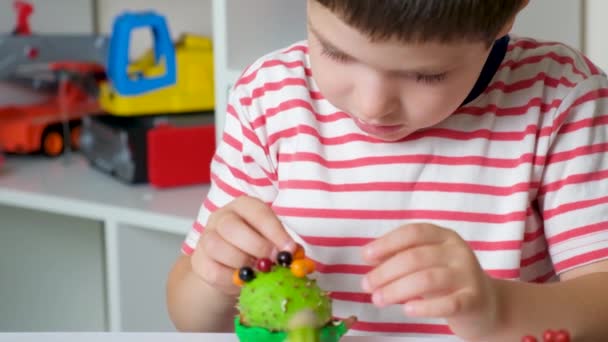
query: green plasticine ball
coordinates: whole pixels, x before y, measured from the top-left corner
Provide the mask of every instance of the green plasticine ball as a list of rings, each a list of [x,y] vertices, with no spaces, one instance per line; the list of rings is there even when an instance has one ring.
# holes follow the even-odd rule
[[[241,324],[245,326],[262,328],[272,331],[285,331],[289,321],[294,314],[308,308],[314,312],[318,320],[317,327],[322,327],[330,322],[332,313],[332,305],[328,293],[321,290],[313,279],[296,277],[289,268],[275,264],[270,272],[257,272],[255,279],[244,284],[239,297],[238,306]]]

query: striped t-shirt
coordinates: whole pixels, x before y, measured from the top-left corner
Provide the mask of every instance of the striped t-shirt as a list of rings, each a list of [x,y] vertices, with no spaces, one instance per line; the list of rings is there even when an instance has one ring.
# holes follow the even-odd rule
[[[397,305],[378,310],[360,287],[361,277],[371,269],[361,259],[361,246],[406,223],[428,222],[457,231],[470,245],[485,271],[494,277],[532,282],[553,282],[558,274],[608,257],[608,81],[601,71],[578,52],[562,44],[511,37],[502,61],[481,94],[462,106],[452,115],[438,125],[413,134],[398,142],[384,142],[363,133],[349,116],[335,107],[320,93],[311,71],[306,41],[262,57],[246,70],[231,92],[222,141],[212,162],[212,186],[193,228],[183,244],[183,253],[191,254],[211,212],[244,194],[257,197],[269,204],[289,231],[317,264],[319,285],[332,293],[335,317],[357,316],[359,321],[353,328],[352,334],[451,335],[445,321],[433,319],[409,319]]]

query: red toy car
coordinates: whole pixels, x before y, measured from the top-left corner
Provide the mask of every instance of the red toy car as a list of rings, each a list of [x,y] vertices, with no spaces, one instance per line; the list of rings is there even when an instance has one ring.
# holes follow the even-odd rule
[[[51,81],[56,92],[46,99],[35,103],[12,105],[0,107],[0,150],[11,153],[30,153],[40,151],[49,156],[57,156],[61,154],[68,143],[65,138],[69,138],[70,147],[78,148],[81,118],[86,115],[95,114],[101,112],[98,102],[94,95],[90,94],[90,87],[95,86],[97,81],[103,78],[104,72],[104,67],[96,63],[63,62],[48,64],[47,75],[52,75],[55,79]]]

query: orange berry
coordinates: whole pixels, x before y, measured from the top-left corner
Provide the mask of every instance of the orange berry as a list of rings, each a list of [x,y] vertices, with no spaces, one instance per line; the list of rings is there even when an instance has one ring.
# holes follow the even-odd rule
[[[291,272],[297,277],[300,278],[304,277],[308,274],[307,270],[307,266],[305,262],[305,259],[300,259],[293,261],[290,267]]]
[[[305,257],[305,252],[302,246],[298,244],[296,249],[293,255],[293,259],[295,260],[300,259],[304,259]]]
[[[303,260],[306,266],[307,272],[307,273],[311,273],[315,271],[315,264],[311,259],[305,258]]]
[[[238,268],[233,274],[232,280],[234,284],[240,287],[243,286],[244,282],[243,281],[239,276],[240,271]]]

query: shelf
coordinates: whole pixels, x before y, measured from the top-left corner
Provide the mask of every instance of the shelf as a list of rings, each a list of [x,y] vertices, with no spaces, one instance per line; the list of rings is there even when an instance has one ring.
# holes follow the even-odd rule
[[[197,214],[201,204],[209,189],[209,185],[203,185],[159,190],[147,185],[127,185],[89,166],[88,162],[80,154],[74,154],[69,162],[64,158],[50,159],[40,156],[7,156],[5,164],[0,172],[0,204],[52,212],[71,216],[136,225],[143,228],[178,234],[186,234]]]

